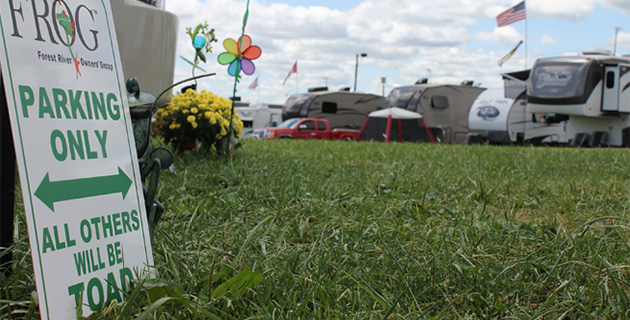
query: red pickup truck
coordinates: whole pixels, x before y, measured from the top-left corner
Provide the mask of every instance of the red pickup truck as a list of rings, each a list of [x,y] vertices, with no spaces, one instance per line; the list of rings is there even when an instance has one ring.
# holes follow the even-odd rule
[[[284,138],[291,139],[311,139],[344,140],[354,140],[359,131],[350,129],[343,129],[339,128],[335,129],[330,129],[328,121],[324,119],[304,118],[294,118],[285,121],[277,127],[258,129],[253,132],[253,137],[264,139],[280,139]]]

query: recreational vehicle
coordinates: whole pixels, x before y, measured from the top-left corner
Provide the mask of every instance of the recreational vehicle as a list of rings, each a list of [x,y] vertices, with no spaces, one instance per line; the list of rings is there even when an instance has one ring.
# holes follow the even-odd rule
[[[566,120],[566,134],[573,146],[630,146],[630,57],[613,56],[610,52],[601,50],[589,50],[580,55],[538,59],[535,63],[528,81],[527,98],[528,106],[531,112],[554,114],[549,122]]]
[[[414,85],[394,88],[385,100],[385,108],[396,107],[416,112],[422,115],[425,122],[436,142],[463,143],[467,141],[467,134],[469,133],[468,116],[470,108],[475,99],[486,89],[474,86],[468,81],[460,85],[429,84],[424,82],[419,82]]]
[[[332,129],[338,128],[360,129],[369,113],[382,107],[384,103],[384,98],[373,94],[344,91],[330,91],[325,87],[321,88],[309,89],[309,92],[290,96],[284,105],[282,111],[282,116],[283,120],[308,117],[308,118],[327,119]]]
[[[469,125],[470,129],[469,142],[480,142],[494,144],[532,143],[533,144],[550,143],[558,144],[567,142],[564,130],[564,122],[549,123],[544,119],[549,119],[548,115],[530,113],[527,107],[526,96],[526,82],[529,76],[529,70],[503,74],[504,88],[489,89],[480,94],[470,109],[469,118]]]
[[[137,78],[140,85],[140,89],[156,97],[165,89],[173,83],[177,44],[178,18],[173,14],[164,10],[164,0],[117,0],[111,2],[113,16],[123,70],[125,78]],[[170,97],[166,95],[159,100],[166,103]]]
[[[243,131],[241,136],[245,138],[249,138],[254,130],[269,127],[276,127],[281,123],[282,105],[264,104],[257,103],[255,104],[250,104],[246,106],[236,106],[234,109],[243,123]]]

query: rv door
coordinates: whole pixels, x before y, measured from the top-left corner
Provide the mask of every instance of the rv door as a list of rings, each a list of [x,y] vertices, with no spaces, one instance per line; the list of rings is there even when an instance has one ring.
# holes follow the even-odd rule
[[[612,111],[614,112],[619,111],[619,96],[620,92],[619,83],[620,66],[606,66],[604,70],[605,70],[604,79],[604,84],[602,102],[602,111]]]

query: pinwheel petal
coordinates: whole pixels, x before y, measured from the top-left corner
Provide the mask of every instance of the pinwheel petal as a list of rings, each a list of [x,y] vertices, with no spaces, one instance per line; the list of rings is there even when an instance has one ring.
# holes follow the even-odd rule
[[[238,68],[240,68],[240,64],[238,59],[236,59],[229,65],[228,70],[228,74],[231,76],[236,76],[236,71],[237,73]]]
[[[254,73],[255,71],[255,67],[253,63],[250,59],[246,58],[244,58],[241,60],[241,64],[243,72],[247,75],[250,75]]]
[[[234,39],[228,38],[224,40],[223,45],[226,50],[236,56],[239,54],[238,47],[238,45]]]
[[[232,63],[236,58],[237,57],[233,54],[229,52],[224,52],[220,54],[217,59],[220,64],[225,65]]]
[[[240,42],[240,52],[242,53],[246,51],[251,45],[252,41],[250,36],[246,35],[245,34],[242,38],[242,42]]]
[[[243,52],[243,57],[248,58],[246,59],[254,60],[260,57],[262,52],[259,46],[252,46],[247,49],[247,50]]]

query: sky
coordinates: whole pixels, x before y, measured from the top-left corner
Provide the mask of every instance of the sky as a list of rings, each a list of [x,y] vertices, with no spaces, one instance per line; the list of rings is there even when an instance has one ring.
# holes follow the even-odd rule
[[[469,79],[484,88],[496,88],[502,85],[501,74],[530,68],[537,58],[580,54],[583,50],[594,48],[615,51],[617,55],[630,55],[630,0],[526,0],[527,19],[504,27],[497,27],[496,16],[520,2],[516,0],[274,0],[250,0],[248,21],[244,32],[262,49],[261,57],[253,61],[256,69],[253,75],[244,75],[236,87],[241,101],[253,103],[283,104],[291,94],[307,92],[308,88],[327,86],[331,91],[354,86],[357,71],[356,91],[386,96],[394,87],[410,85],[423,78],[429,78],[430,83],[457,84]],[[226,51],[222,43],[226,38],[239,39],[247,2],[243,0],[166,0],[166,9],[179,17],[179,28],[175,82],[190,77],[192,69],[180,56],[193,60],[194,49],[185,29],[206,22],[214,29],[218,42],[214,43],[212,53],[207,54],[207,63],[200,65],[207,71],[217,75],[198,81],[198,90],[207,90],[224,97],[233,97],[234,78],[228,75],[227,67],[217,63],[217,56]],[[525,42],[501,68],[497,62],[521,41]],[[297,71],[283,83],[297,60]],[[255,79],[259,86],[255,89],[248,89]]]

